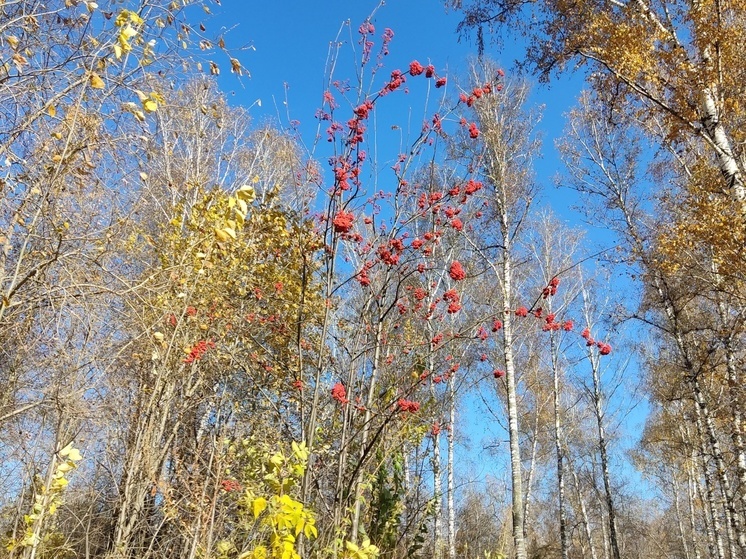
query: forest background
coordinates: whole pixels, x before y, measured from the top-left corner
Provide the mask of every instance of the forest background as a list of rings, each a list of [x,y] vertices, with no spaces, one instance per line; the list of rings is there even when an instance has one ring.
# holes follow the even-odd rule
[[[746,195],[743,182],[744,7],[741,2],[524,2],[493,0],[314,6],[309,3],[109,2],[11,0],[0,3],[0,204],[0,383],[0,525],[3,557],[40,557],[447,557],[686,557],[738,558],[746,555],[746,453],[743,440],[743,250]]]

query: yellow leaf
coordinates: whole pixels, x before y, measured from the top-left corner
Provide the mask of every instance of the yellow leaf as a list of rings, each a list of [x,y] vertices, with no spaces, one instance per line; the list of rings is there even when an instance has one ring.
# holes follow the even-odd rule
[[[215,234],[219,241],[224,241],[222,242],[228,241],[230,237],[229,236],[226,232],[221,229],[217,228],[214,229]]]
[[[304,441],[299,444],[293,441],[291,445],[292,450],[296,457],[303,461],[307,460],[309,453]]]
[[[133,26],[129,25],[125,25],[120,33],[120,40],[127,41],[138,34],[137,30],[132,27]]]
[[[144,21],[138,14],[132,11],[129,11],[129,18],[132,23],[136,25],[141,25],[145,22]]]
[[[267,502],[265,498],[261,497],[258,497],[253,500],[252,505],[252,510],[255,520],[267,507]]]
[[[234,229],[230,227],[225,227],[224,229],[223,227],[223,232],[227,234],[230,237],[235,240],[237,237],[236,233]]]
[[[98,74],[94,73],[92,73],[90,77],[90,84],[93,89],[103,89],[105,88],[105,84],[104,82]]]
[[[54,105],[50,105],[47,110],[47,112],[48,116],[52,117],[56,116],[56,108]]]
[[[59,451],[60,456],[64,458],[64,457],[68,456],[73,448],[73,442],[70,442],[69,444]]]
[[[59,491],[65,488],[69,483],[68,479],[63,478],[60,478],[56,479],[52,482],[51,487],[54,490]]]
[[[79,450],[74,448],[69,452],[68,459],[74,462],[76,462],[82,460],[82,455],[81,455]]]
[[[117,59],[120,59],[123,51],[121,46],[117,43],[116,42],[113,46],[114,51]]]
[[[148,99],[143,102],[143,108],[144,108],[146,112],[154,112],[157,110],[158,106],[157,102],[152,99]]]
[[[245,200],[248,204],[254,201],[256,197],[255,189],[250,185],[243,185],[238,189],[237,194],[238,198]]]
[[[11,48],[15,50],[17,48],[19,41],[17,37],[13,35],[9,35],[5,37],[6,41],[10,44]]]

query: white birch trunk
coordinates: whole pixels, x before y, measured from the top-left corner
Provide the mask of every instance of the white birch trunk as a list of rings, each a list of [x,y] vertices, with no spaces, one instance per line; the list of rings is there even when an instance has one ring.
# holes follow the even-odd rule
[[[433,486],[435,505],[433,512],[433,557],[436,559],[441,559],[442,555],[442,494],[443,496],[442,487],[441,460],[440,449],[440,434],[433,434],[433,452],[431,461],[433,474]]]
[[[454,473],[455,457],[456,404],[456,374],[454,371],[449,380],[449,429],[447,437],[448,443],[447,473],[448,509],[448,559],[456,559],[456,540],[455,519],[456,515],[455,506],[455,477]]]
[[[570,468],[575,486],[585,534],[589,547],[591,559],[598,559],[592,535],[592,532],[586,505],[582,492],[577,474],[574,468]]]
[[[520,446],[520,435],[518,422],[517,385],[516,373],[513,350],[513,320],[511,307],[512,297],[512,267],[510,237],[507,212],[505,209],[502,216],[502,236],[504,240],[502,290],[506,311],[503,328],[503,354],[506,370],[506,376],[509,438],[511,473],[513,537],[516,559],[527,559],[527,552],[525,542],[525,530],[523,508],[522,464]]]
[[[557,473],[557,482],[559,513],[560,547],[561,555],[561,559],[568,559],[567,525],[566,512],[564,474],[564,450],[562,446],[562,427],[560,405],[560,374],[557,353],[556,341],[554,332],[550,332],[550,349],[553,379],[554,423],[554,438]]]
[[[697,519],[695,507],[695,502],[697,495],[698,482],[696,480],[692,471],[695,458],[693,449],[692,456],[686,461],[688,505],[689,511],[689,527],[691,540],[695,559],[701,559],[701,553],[699,549],[699,539],[697,531]],[[710,532],[709,522],[705,513],[704,516],[706,533]]]
[[[699,446],[699,452],[701,459],[702,470],[705,484],[705,500],[709,514],[713,540],[714,549],[711,548],[711,556],[721,559],[725,559],[725,552],[722,537],[722,529],[717,505],[715,501],[714,490],[714,485],[707,461],[707,456],[704,432],[701,416],[696,410],[696,403],[695,405],[695,412]]]

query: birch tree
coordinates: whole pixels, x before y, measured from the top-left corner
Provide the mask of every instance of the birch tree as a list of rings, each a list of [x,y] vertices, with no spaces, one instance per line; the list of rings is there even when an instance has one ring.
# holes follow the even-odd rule
[[[545,79],[573,65],[587,65],[589,85],[598,91],[633,100],[640,115],[654,114],[660,117],[660,128],[648,130],[660,145],[695,142],[715,165],[709,181],[718,185],[712,188],[728,197],[741,216],[741,228],[746,214],[746,191],[744,184],[743,122],[745,116],[741,100],[745,56],[743,35],[746,7],[742,1],[726,3],[719,2],[638,0],[605,2],[592,0],[579,2],[549,1],[536,4],[510,0],[476,0],[470,3],[457,0],[451,3],[465,12],[461,30],[484,29],[505,31],[503,24],[510,23],[511,30],[520,30],[531,37],[527,61]]]
[[[500,295],[494,302],[494,320],[500,321],[500,337],[496,358],[504,366],[511,470],[512,530],[516,558],[527,559],[524,519],[524,488],[519,419],[521,412],[518,406],[518,385],[522,376],[517,362],[518,346],[516,316],[525,316],[516,285],[518,256],[518,243],[532,198],[531,161],[537,147],[532,131],[534,119],[525,108],[529,89],[524,83],[507,86],[501,93],[480,100],[474,104],[476,119],[481,141],[481,148],[472,154],[485,182],[485,192],[482,196],[486,203],[485,218],[490,225],[488,232],[475,240],[475,251],[483,259],[481,263]],[[494,66],[487,65],[484,69],[476,70],[474,84],[484,82],[485,77],[497,71]]]
[[[739,237],[739,226],[732,231],[712,223],[708,216],[714,209],[705,201],[701,217],[708,226],[701,228],[688,226],[693,210],[705,199],[720,207],[717,195],[698,195],[697,190],[701,184],[697,168],[708,165],[699,158],[696,150],[659,156],[668,163],[662,171],[643,159],[640,141],[643,136],[629,113],[621,117],[626,105],[620,104],[614,112],[605,101],[592,105],[587,97],[581,97],[581,107],[570,119],[572,141],[563,142],[562,147],[571,172],[571,185],[603,203],[601,217],[620,235],[628,262],[642,271],[646,286],[646,296],[637,315],[651,325],[669,368],[650,366],[652,377],[673,367],[682,372],[676,384],[660,384],[664,400],[673,399],[678,389],[692,401],[691,415],[685,416],[702,438],[702,450],[712,461],[711,466],[704,464],[702,474],[711,481],[709,495],[718,488],[723,494],[723,534],[731,549],[744,548],[743,507],[734,477],[739,479],[742,450],[739,408],[728,407],[726,422],[717,421],[725,410],[717,404],[716,385],[725,390],[729,402],[741,401],[740,389],[718,380],[733,374],[726,363],[735,358],[733,341],[741,338],[741,329],[731,319],[742,314],[743,304],[740,296],[723,288],[719,278],[720,262],[726,262],[730,281],[739,286],[741,280],[740,261],[725,257]],[[643,188],[642,169],[650,169],[655,188]],[[729,326],[717,325],[724,317],[718,306],[726,301]],[[651,212],[650,198],[661,201],[657,215]],[[725,210],[712,213],[718,216],[738,216]],[[720,513],[710,512],[714,528]],[[683,192],[686,199],[676,195]]]

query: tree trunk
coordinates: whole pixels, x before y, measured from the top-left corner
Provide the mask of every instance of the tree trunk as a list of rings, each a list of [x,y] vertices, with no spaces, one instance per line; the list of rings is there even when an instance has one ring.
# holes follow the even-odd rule
[[[701,559],[701,554],[699,548],[699,538],[697,534],[697,523],[695,507],[695,502],[697,495],[698,482],[694,477],[692,470],[695,459],[694,450],[692,450],[692,454],[686,462],[687,476],[687,487],[689,515],[689,527],[691,540],[695,559]],[[704,513],[705,529],[708,535],[710,531],[709,521]]]
[[[674,496],[674,508],[676,516],[677,527],[685,559],[690,559],[689,545],[687,541],[688,537],[685,531],[680,504],[680,491],[676,473],[672,468],[671,474],[672,480],[672,485]]]
[[[503,338],[503,354],[506,370],[507,399],[511,472],[512,504],[512,528],[516,559],[527,559],[523,507],[522,464],[520,446],[520,435],[518,423],[517,384],[513,347],[512,290],[512,266],[510,242],[510,233],[505,211],[502,217],[502,233],[504,241],[502,289],[506,312],[504,317]]]
[[[377,318],[374,343],[375,343],[374,353],[372,363],[370,380],[367,397],[361,436],[359,463],[357,467],[357,475],[354,482],[355,492],[355,499],[351,530],[351,541],[357,544],[362,506],[362,497],[364,476],[365,468],[362,466],[365,459],[371,427],[372,411],[375,395],[376,384],[381,360],[383,333],[383,317],[379,315]]]
[[[543,408],[543,404],[541,405],[537,402],[534,417],[533,436],[531,452],[527,474],[525,494],[524,497],[524,526],[528,525],[530,521],[530,509],[534,476],[536,460],[537,460],[538,440],[538,434],[540,413]]]
[[[433,512],[433,557],[436,559],[441,559],[442,555],[442,529],[441,525],[442,521],[442,483],[440,445],[440,434],[433,434],[433,452],[431,460],[433,475],[433,488],[435,504]]]
[[[562,446],[562,427],[560,407],[560,375],[556,343],[554,332],[550,332],[550,348],[553,379],[554,423],[554,437],[557,471],[557,482],[559,513],[560,547],[561,555],[561,559],[568,559],[567,526],[566,514],[564,474],[564,450]]]
[[[455,454],[456,407],[456,374],[454,371],[449,380],[449,428],[447,437],[448,443],[447,475],[448,507],[448,559],[456,559],[456,538],[455,519],[456,515],[455,506],[455,478],[454,474]]]
[[[574,468],[571,467],[570,470],[572,474],[574,483],[576,490],[585,535],[589,545],[591,559],[598,559],[592,536],[592,532],[585,502],[582,492],[577,474]]]
[[[715,499],[714,492],[714,485],[708,464],[704,431],[701,416],[696,410],[695,404],[695,412],[699,446],[699,450],[705,484],[705,498],[711,522],[710,522],[712,534],[710,555],[719,559],[724,559],[725,553],[721,535],[722,529]]]
[[[608,517],[609,540],[613,559],[621,559],[616,521],[616,513],[610,479],[607,441],[605,435],[603,400],[599,369],[600,365],[598,356],[589,350],[589,357],[592,371],[594,416],[596,421],[597,435],[597,440],[601,463],[601,469],[604,486],[604,496]]]

